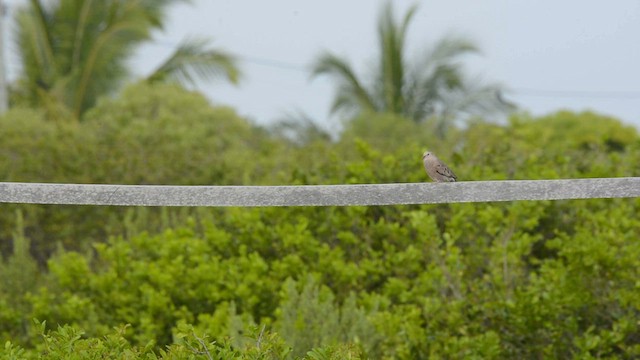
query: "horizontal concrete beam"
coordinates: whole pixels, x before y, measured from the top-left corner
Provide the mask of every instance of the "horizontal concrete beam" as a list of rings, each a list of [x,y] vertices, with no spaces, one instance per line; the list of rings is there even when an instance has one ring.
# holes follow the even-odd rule
[[[545,200],[640,197],[640,177],[628,178],[605,178],[546,180],[474,181],[450,183],[415,183],[283,186],[180,186],[134,185],[66,184],[0,182],[0,203],[144,206],[238,206],[242,207],[269,206],[336,206],[422,204],[532,200]]]

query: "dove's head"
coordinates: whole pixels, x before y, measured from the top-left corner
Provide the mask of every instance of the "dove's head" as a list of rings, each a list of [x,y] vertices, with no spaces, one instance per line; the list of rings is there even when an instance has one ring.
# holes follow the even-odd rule
[[[427,151],[423,153],[423,157],[422,158],[424,159],[428,157],[433,156],[433,154],[431,152]]]

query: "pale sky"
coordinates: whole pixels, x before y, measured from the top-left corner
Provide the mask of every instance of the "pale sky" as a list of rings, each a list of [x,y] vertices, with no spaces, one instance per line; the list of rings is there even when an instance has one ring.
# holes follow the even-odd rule
[[[396,16],[401,16],[411,4],[418,3],[419,9],[409,29],[408,52],[416,55],[446,34],[466,35],[480,47],[482,55],[469,58],[467,69],[470,75],[502,84],[508,89],[506,97],[537,116],[561,109],[592,110],[617,117],[628,123],[640,124],[640,0],[603,1],[599,0],[482,0],[395,0]],[[328,78],[309,78],[308,66],[320,52],[328,50],[347,58],[355,68],[365,73],[376,55],[376,22],[383,0],[330,0],[318,1],[284,0],[193,0],[192,5],[179,5],[170,9],[170,20],[165,30],[156,34],[156,43],[143,46],[132,61],[136,74],[143,75],[159,64],[185,36],[205,36],[213,39],[213,45],[237,55],[245,76],[238,88],[219,83],[200,84],[198,88],[214,103],[231,105],[241,114],[258,123],[267,123],[297,109],[307,113],[328,127],[334,127],[336,119],[331,120],[328,111],[335,91]]]

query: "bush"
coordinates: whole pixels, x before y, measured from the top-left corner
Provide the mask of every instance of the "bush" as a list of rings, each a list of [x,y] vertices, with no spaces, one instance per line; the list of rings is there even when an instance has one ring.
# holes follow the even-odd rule
[[[0,119],[0,172],[2,181],[33,182],[198,185],[252,183],[254,178],[263,178],[265,169],[251,160],[256,156],[266,156],[277,149],[277,143],[229,109],[211,107],[201,95],[188,92],[176,86],[142,84],[128,88],[119,99],[103,101],[87,115],[83,123],[50,123],[38,112],[16,109]],[[161,229],[172,224],[173,215],[179,216],[185,210],[176,209],[163,218],[163,209],[128,209],[115,207],[75,206],[43,206],[2,204],[0,214],[0,243],[3,253],[9,253],[11,233],[15,227],[14,213],[18,208],[24,215],[23,231],[31,241],[37,260],[43,265],[59,243],[70,249],[87,250],[93,240],[106,240],[109,234],[124,234],[136,224],[122,220],[143,218],[148,221],[134,231]]]
[[[43,351],[60,356],[74,354],[145,357],[223,356],[233,358],[305,357],[311,359],[351,357],[388,358],[634,358],[640,356],[639,325],[640,232],[640,202],[636,199],[597,199],[593,200],[361,207],[138,209],[2,205],[3,259],[0,274],[8,286],[0,290],[0,332],[6,340],[5,355],[35,357]],[[57,181],[98,180],[128,183],[183,183],[311,184],[426,181],[419,159],[426,144],[450,165],[462,180],[517,179],[640,176],[640,141],[636,133],[612,119],[589,113],[560,113],[536,120],[519,114],[504,125],[477,122],[439,142],[429,142],[429,132],[420,125],[390,126],[401,119],[382,116],[369,127],[355,121],[338,142],[318,141],[292,146],[286,140],[268,137],[226,109],[210,108],[201,97],[169,87],[143,87],[120,99],[106,101],[86,116],[88,120],[79,126],[47,124],[31,111],[23,129],[9,121],[16,112],[0,120],[13,136],[3,137],[1,168],[15,180],[35,180],[35,166],[43,166],[42,173]],[[30,240],[43,273],[24,249]],[[35,318],[46,321],[45,329],[22,320]],[[55,165],[54,160],[68,157],[77,154],[71,163]],[[398,140],[382,139],[392,126]],[[25,277],[19,283],[6,280],[18,274]],[[33,131],[35,145],[23,140]]]

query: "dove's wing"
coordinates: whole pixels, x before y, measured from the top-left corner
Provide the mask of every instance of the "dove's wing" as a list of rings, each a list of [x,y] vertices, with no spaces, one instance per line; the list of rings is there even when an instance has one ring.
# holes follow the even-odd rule
[[[457,176],[445,165],[441,163],[436,165],[436,172],[441,175],[452,179],[455,181],[457,180]]]

